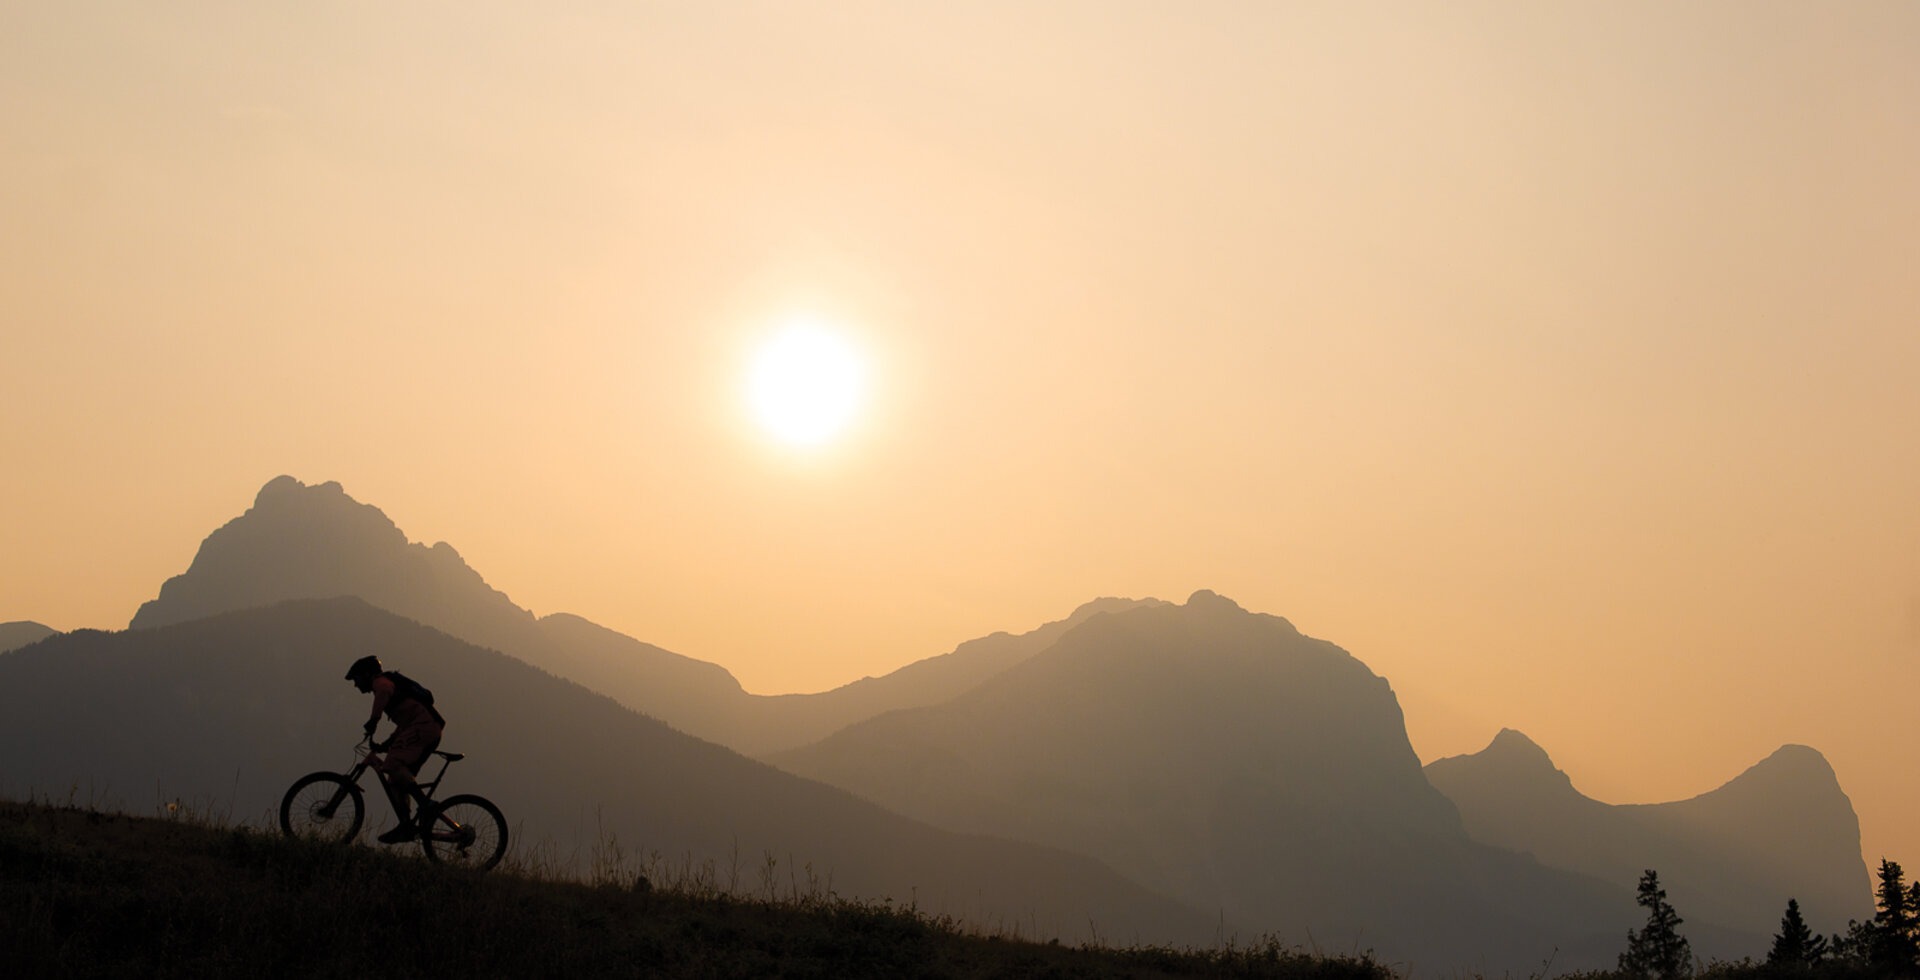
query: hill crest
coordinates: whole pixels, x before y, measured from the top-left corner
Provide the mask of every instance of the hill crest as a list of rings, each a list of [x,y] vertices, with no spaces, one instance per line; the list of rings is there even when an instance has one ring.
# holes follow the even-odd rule
[[[58,631],[37,622],[29,621],[0,622],[0,654],[35,643],[50,636],[56,635]]]

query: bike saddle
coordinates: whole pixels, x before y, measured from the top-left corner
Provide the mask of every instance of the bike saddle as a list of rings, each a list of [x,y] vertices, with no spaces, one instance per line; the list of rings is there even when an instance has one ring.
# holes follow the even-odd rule
[[[460,753],[453,753],[436,751],[434,754],[439,755],[445,758],[450,762],[456,761],[460,761],[464,758],[464,754]]]

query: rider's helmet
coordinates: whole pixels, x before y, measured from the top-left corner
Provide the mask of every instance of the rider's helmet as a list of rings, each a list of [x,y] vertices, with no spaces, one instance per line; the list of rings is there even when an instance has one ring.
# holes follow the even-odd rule
[[[368,655],[360,658],[353,663],[346,674],[345,679],[356,682],[356,686],[363,686],[370,683],[373,678],[382,672],[382,667],[378,658],[372,655]]]

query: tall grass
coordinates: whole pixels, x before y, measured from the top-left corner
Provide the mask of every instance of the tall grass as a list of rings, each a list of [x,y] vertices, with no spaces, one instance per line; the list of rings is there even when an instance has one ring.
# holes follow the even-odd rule
[[[414,851],[320,844],[226,823],[224,816],[171,800],[156,817],[136,817],[73,804],[0,802],[0,972],[19,977],[239,977],[380,975],[402,977],[747,977],[830,978],[1099,977],[1388,978],[1389,972],[1366,957],[1322,957],[1272,943],[1212,950],[1074,947],[985,933],[899,903],[850,901],[833,894],[830,877],[771,855],[727,865],[631,854],[612,836],[597,845],[583,875],[553,852],[527,848],[487,876],[429,865]]]

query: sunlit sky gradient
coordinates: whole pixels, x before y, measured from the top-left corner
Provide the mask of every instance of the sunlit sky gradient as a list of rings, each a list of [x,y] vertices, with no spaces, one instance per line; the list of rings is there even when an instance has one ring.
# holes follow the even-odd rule
[[[339,482],[422,542],[448,541],[495,586],[537,613],[566,611],[731,670],[755,692],[818,690],[886,671],[995,630],[1025,631],[1101,594],[1179,599],[1207,587],[1346,647],[1394,683],[1423,759],[1480,749],[1502,725],[1527,731],[1589,794],[1614,803],[1681,798],[1713,787],[1788,741],[1824,750],[1861,813],[1868,857],[1920,862],[1920,794],[1912,752],[1920,630],[1920,3],[1122,3],[1076,3],[272,4],[0,4],[0,454],[0,619],[117,629],[274,475]],[[797,315],[838,324],[867,359],[866,407],[842,437],[806,454],[772,444],[753,422],[742,387],[756,346]]]

